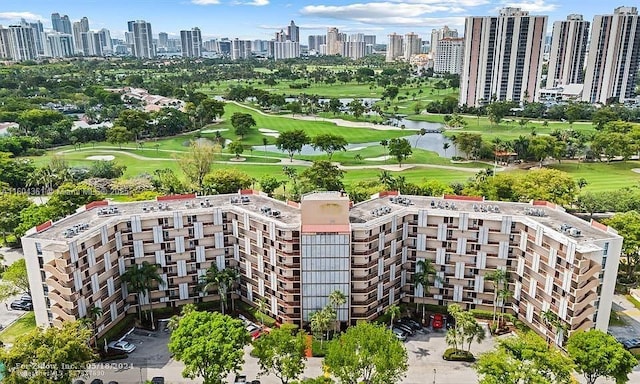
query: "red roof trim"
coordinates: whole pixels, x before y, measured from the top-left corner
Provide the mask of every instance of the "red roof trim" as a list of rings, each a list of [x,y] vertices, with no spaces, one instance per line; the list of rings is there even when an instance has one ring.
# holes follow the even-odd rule
[[[158,196],[156,197],[156,201],[163,201],[178,200],[195,199],[197,194],[193,193],[191,194],[171,195],[162,196]]]
[[[379,197],[396,196],[400,195],[398,194],[400,193],[396,190],[392,191],[382,191],[379,193]]]
[[[592,219],[591,218],[590,224],[592,227],[605,231],[605,232],[608,231],[608,226],[601,223]]]
[[[49,220],[48,221],[37,226],[36,227],[36,232],[41,232],[47,229],[52,226],[52,222],[53,221]]]
[[[444,195],[443,199],[451,200],[472,201],[484,201],[484,197],[482,196],[471,196],[451,195]]]
[[[240,195],[251,195],[255,194],[253,190],[251,189],[242,189],[244,190],[240,190]]]
[[[534,200],[532,204],[534,206],[545,206],[554,209],[556,208],[556,204],[547,201],[539,200]]]
[[[110,203],[106,200],[103,200],[99,201],[94,201],[89,203],[85,205],[85,210],[90,210],[96,207],[103,206],[108,206],[109,204]]]
[[[300,203],[293,201],[287,201],[287,205],[295,208],[300,208]]]

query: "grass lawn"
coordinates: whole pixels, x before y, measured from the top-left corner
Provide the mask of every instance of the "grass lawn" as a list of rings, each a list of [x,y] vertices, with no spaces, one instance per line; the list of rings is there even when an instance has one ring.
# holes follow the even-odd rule
[[[26,333],[36,328],[35,314],[31,311],[26,313],[12,324],[12,325],[0,332],[0,341],[6,344],[10,344],[14,343],[17,337]]]
[[[640,168],[640,161],[627,161],[625,162],[599,163],[567,163],[547,165],[547,167],[557,169],[568,173],[576,180],[582,178],[586,179],[588,183],[584,190],[596,192],[601,191],[613,190],[628,187],[637,186],[640,181],[640,174],[634,172],[630,169],[636,168]]]
[[[530,135],[534,130],[536,134],[547,135],[557,129],[561,130],[570,128],[585,133],[592,133],[596,131],[591,122],[575,122],[572,127],[568,122],[549,121],[547,126],[543,126],[543,122],[530,122],[523,126],[519,125],[519,119],[515,118],[509,118],[505,120],[498,126],[492,125],[485,116],[479,118],[467,115],[463,117],[467,124],[466,128],[446,131],[445,135],[450,136],[460,132],[481,133],[485,140],[490,140],[496,137],[499,137],[504,140],[512,140],[522,135],[526,136]],[[407,119],[418,121],[422,121],[440,123],[444,123],[444,115],[436,114],[428,114],[426,115],[410,115]]]

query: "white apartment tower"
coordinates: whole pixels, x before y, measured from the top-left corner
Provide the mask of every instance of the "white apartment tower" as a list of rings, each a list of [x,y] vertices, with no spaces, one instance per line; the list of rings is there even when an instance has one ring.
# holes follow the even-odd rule
[[[338,28],[332,27],[327,29],[326,46],[326,55],[335,55],[340,54],[341,48],[341,41],[339,32]]]
[[[180,31],[181,38],[182,56],[185,57],[202,57],[202,41],[201,32],[199,28],[195,27],[190,30],[184,30]]]
[[[404,51],[403,50],[403,36],[398,34],[394,33],[388,35],[389,42],[388,43],[386,53],[386,62],[392,62],[399,58],[403,56]]]
[[[437,50],[438,42],[443,39],[448,38],[458,38],[458,31],[455,29],[450,29],[446,24],[443,28],[439,29],[433,29],[431,34],[430,51],[434,59],[438,51]]]
[[[231,60],[247,59],[251,58],[251,48],[252,42],[249,40],[241,40],[235,37],[231,42]]]
[[[584,63],[588,40],[590,23],[584,20],[582,15],[573,14],[568,16],[566,20],[554,22],[553,28],[548,74],[546,88],[553,88],[560,85],[577,84],[582,84],[584,79],[583,74]]]
[[[297,27],[295,23],[292,19],[290,24],[287,28],[287,34],[288,40],[289,40],[293,42],[300,42],[300,31],[298,25]]]
[[[89,32],[89,22],[87,17],[83,17],[80,21],[73,23],[73,33],[75,45],[75,50],[80,53],[84,53],[83,40],[82,34]]]
[[[56,32],[51,33],[45,33],[44,45],[45,50],[44,55],[47,57],[57,58],[72,57],[75,52],[72,35]]]
[[[365,56],[366,52],[366,45],[364,41],[347,41],[342,43],[341,48],[341,56],[350,58],[354,60],[360,59]]]
[[[640,64],[640,18],[636,7],[617,7],[612,15],[596,15],[593,21],[591,38],[584,82],[583,101],[604,104],[613,99],[620,102],[633,97],[636,77]]]
[[[452,38],[448,37],[438,41],[438,48],[435,57],[433,57],[434,63],[434,72],[438,73],[461,74],[464,60],[464,38]]]
[[[465,23],[465,35],[464,60],[461,81],[459,104],[470,106],[479,106],[494,99],[520,102],[527,101],[532,102],[539,86],[541,76],[544,50],[544,41],[547,16],[530,16],[528,12],[509,7],[501,10],[499,16],[477,17],[467,17]]]
[[[273,57],[276,61],[281,60],[295,58],[300,57],[300,43],[292,41],[287,41],[283,42],[275,41],[274,44]]]
[[[37,57],[37,49],[35,41],[34,31],[30,26],[16,25],[12,25],[8,27],[8,51],[12,59],[16,61],[35,60]]]
[[[128,21],[128,30],[131,34],[132,42],[132,51],[134,57],[141,58],[153,58],[155,55],[155,51],[153,43],[151,24],[143,20]]]
[[[407,33],[404,38],[404,60],[409,61],[412,55],[420,54],[421,52],[422,41],[420,37],[416,34],[412,32],[413,33]]]

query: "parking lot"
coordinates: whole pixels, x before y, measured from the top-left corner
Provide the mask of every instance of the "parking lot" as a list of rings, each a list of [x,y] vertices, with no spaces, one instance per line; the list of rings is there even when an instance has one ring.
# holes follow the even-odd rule
[[[117,360],[97,366],[86,382],[90,382],[92,378],[100,378],[106,383],[112,379],[120,384],[128,384],[139,383],[143,380],[148,380],[155,376],[164,376],[167,384],[198,383],[203,381],[182,378],[181,373],[183,364],[172,359],[167,347],[170,334],[161,330],[154,332],[136,331],[125,337],[127,341],[136,345],[136,349],[127,359]],[[409,369],[406,377],[402,382],[406,384],[421,384],[433,382],[435,372],[435,383],[455,384],[472,383],[477,381],[475,372],[469,363],[449,362],[442,360],[442,353],[447,349],[444,330],[434,332],[417,333],[405,342],[409,360]],[[256,359],[250,356],[251,346],[245,347],[245,363],[243,368],[238,374],[245,375],[248,381],[259,379],[262,384],[280,384],[280,380],[274,376],[258,377],[259,369]],[[314,378],[322,375],[322,358],[308,358],[306,370],[301,378]],[[473,344],[471,350],[475,355],[493,348],[494,341],[487,332],[487,339],[481,344]],[[228,375],[228,383],[233,383],[236,374]]]

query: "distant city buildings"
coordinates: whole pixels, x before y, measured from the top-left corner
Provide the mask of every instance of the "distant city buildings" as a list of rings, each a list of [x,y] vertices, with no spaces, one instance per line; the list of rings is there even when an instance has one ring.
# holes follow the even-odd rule
[[[412,32],[413,33],[407,33],[404,37],[404,60],[409,61],[412,56],[421,53],[422,40],[418,35]]]
[[[340,54],[341,48],[340,50],[340,45],[341,39],[340,34],[338,28],[332,27],[328,28],[326,38],[326,55],[336,55]]]
[[[388,43],[386,53],[386,62],[392,62],[403,56],[403,36],[398,34],[394,33],[388,35]]]
[[[594,19],[585,74],[583,101],[604,104],[610,101],[622,102],[633,97],[637,73],[640,66],[640,20],[637,7],[617,7],[612,15],[596,15]]]
[[[437,46],[437,50],[433,58],[434,64],[433,68],[435,73],[461,74],[464,60],[464,38],[459,38],[447,37],[438,41]]]
[[[247,59],[251,58],[251,40],[241,40],[236,38],[231,41],[231,60]]]
[[[435,60],[437,53],[438,42],[446,38],[459,38],[457,29],[450,29],[446,24],[443,28],[439,29],[433,29],[431,35],[430,48],[430,52]]]
[[[202,39],[201,32],[199,28],[195,27],[190,30],[184,30],[180,31],[181,41],[181,49],[183,57],[197,58],[202,56]]]
[[[299,43],[300,41],[300,34],[299,27],[295,24],[293,20],[292,19],[290,24],[287,28],[287,38],[289,41]]]
[[[132,39],[131,45],[133,56],[140,58],[151,58],[155,57],[155,50],[153,43],[151,24],[143,20],[128,21],[128,32],[130,33],[129,38]]]
[[[518,102],[533,102],[538,89],[542,73],[544,42],[547,16],[530,16],[528,12],[518,8],[507,7],[501,10],[499,16],[477,17],[467,17],[465,21],[465,35],[464,60],[460,83],[460,104],[477,107],[494,100],[508,100]]]
[[[572,84],[582,84],[584,80],[583,73],[585,57],[589,38],[589,32],[590,22],[584,21],[582,15],[573,14],[568,16],[566,20],[554,22],[552,37],[550,48],[550,58],[548,66],[548,73],[546,83],[546,88],[552,88]]]

